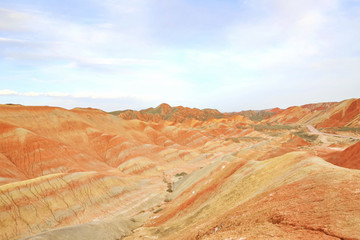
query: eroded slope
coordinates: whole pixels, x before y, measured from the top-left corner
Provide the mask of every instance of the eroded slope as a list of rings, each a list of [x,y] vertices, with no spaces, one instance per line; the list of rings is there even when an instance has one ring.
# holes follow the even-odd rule
[[[359,233],[359,175],[358,171],[335,166],[318,157],[333,156],[346,167],[356,164],[358,145],[354,139],[313,133],[306,126],[358,126],[358,100],[351,99],[338,103],[312,104],[283,110],[273,109],[271,117],[260,122],[250,120],[242,115],[224,114],[219,117],[219,111],[179,108],[175,111],[165,103],[130,121],[95,109],[78,109],[68,110],[50,107],[29,107],[14,105],[0,105],[0,239],[75,239],[121,239],[126,235],[131,239],[359,239]]]

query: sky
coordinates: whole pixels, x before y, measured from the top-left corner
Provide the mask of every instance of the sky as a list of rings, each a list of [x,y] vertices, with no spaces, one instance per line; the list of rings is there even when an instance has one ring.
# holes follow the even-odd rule
[[[14,103],[26,105],[43,105],[58,106],[70,109],[76,107],[91,107],[109,111],[154,107],[165,102],[173,106],[184,106],[202,108],[215,108],[224,112],[277,107],[285,108],[290,106],[360,97],[360,0],[130,0],[0,0],[0,103]]]

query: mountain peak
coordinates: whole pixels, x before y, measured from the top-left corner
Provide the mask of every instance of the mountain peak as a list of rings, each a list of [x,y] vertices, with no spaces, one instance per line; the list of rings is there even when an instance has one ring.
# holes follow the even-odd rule
[[[168,104],[166,103],[162,103],[157,107],[155,108],[170,108],[172,107]]]
[[[160,114],[166,114],[170,111],[172,107],[168,104],[167,103],[163,103],[159,105],[156,109],[159,109],[160,110]]]

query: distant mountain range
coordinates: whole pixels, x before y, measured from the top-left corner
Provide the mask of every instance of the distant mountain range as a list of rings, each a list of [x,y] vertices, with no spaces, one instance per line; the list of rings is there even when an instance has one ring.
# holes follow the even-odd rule
[[[206,121],[210,119],[218,119],[227,118],[231,116],[241,115],[253,121],[260,122],[264,122],[274,124],[311,124],[318,127],[342,127],[346,126],[351,127],[355,127],[360,126],[360,99],[350,99],[339,102],[333,102],[310,104],[299,106],[290,107],[286,109],[272,108],[274,109],[260,110],[256,111],[252,110],[228,113],[222,113],[215,109],[202,109],[183,107],[182,106],[174,107],[164,103],[154,108],[150,108],[138,111],[134,110],[115,111],[110,113],[127,120],[134,119],[157,122],[164,120],[175,122],[182,122],[188,119],[193,119],[201,121]]]

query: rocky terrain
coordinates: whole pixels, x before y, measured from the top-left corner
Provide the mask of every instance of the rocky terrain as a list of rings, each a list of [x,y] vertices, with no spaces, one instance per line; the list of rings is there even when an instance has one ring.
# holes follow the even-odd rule
[[[111,114],[116,115],[124,119],[130,120],[131,119],[137,119],[145,121],[153,121],[157,122],[162,120],[166,120],[174,122],[182,122],[187,119],[206,120],[219,118],[223,118],[224,115],[215,109],[205,109],[201,110],[196,108],[191,108],[179,106],[177,107],[172,107],[164,102],[158,106],[159,107],[146,109],[140,111],[130,110],[119,111],[111,112]]]
[[[16,105],[0,105],[0,239],[179,239],[360,239],[360,99],[350,99],[340,102],[311,104],[281,109],[224,113],[211,109],[202,110],[183,107],[172,107],[166,104],[153,108],[137,111],[130,110],[107,113],[100,110],[78,108],[70,110],[54,107],[35,107]]]

